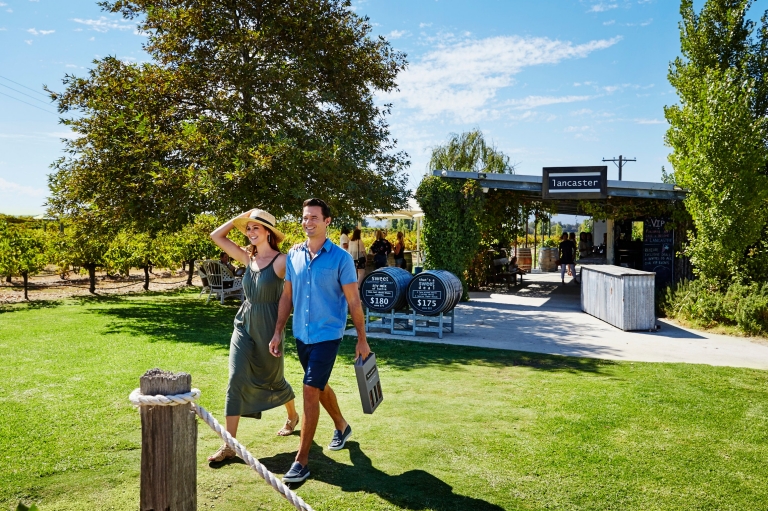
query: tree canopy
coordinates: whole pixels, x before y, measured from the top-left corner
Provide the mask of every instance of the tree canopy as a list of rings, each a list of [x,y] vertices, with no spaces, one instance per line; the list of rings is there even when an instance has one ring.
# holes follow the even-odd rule
[[[99,3],[103,9],[137,20],[138,29],[149,36],[145,47],[152,61],[144,64],[127,63],[110,56],[96,61],[87,77],[65,76],[63,94],[51,93],[62,114],[72,114],[62,121],[81,136],[67,142],[68,155],[55,163],[50,183],[53,194],[50,204],[53,211],[105,220],[117,218],[147,232],[178,228],[200,213],[232,214],[256,205],[279,216],[298,213],[302,200],[311,196],[323,197],[339,215],[359,216],[374,210],[387,211],[403,207],[407,196],[406,179],[407,154],[397,151],[386,120],[390,105],[377,105],[374,92],[394,90],[396,75],[406,66],[405,55],[392,49],[384,37],[371,38],[368,19],[354,14],[348,0],[204,0],[183,3],[167,0],[119,0]]]
[[[687,252],[699,275],[723,285],[733,280],[766,280],[768,216],[768,123],[766,118],[768,99],[768,13],[762,17],[762,24],[755,35],[756,24],[747,18],[751,0],[708,0],[700,13],[696,14],[691,0],[682,0],[681,7],[680,39],[682,55],[670,64],[669,79],[678,92],[681,103],[664,109],[670,125],[665,141],[674,149],[669,159],[674,168],[674,180],[689,191],[685,204],[695,224],[695,231],[690,233]]]

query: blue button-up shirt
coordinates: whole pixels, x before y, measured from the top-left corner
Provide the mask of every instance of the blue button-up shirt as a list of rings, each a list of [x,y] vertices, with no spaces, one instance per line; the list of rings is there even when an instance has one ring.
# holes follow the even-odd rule
[[[338,339],[342,338],[346,324],[348,305],[342,289],[343,285],[357,282],[357,274],[353,260],[350,254],[327,239],[313,260],[305,243],[296,250],[290,250],[287,256],[286,273],[285,280],[292,284],[293,319],[293,335],[303,342],[309,344]]]

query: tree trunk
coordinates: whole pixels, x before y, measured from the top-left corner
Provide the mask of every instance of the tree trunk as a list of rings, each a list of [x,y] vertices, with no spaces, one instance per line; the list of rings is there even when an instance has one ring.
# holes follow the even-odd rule
[[[12,277],[10,274],[6,276],[6,283],[12,283]]]
[[[149,284],[149,265],[146,265],[143,267],[144,271],[145,280],[144,282],[143,289],[148,292]]]
[[[194,265],[195,259],[190,259],[188,263],[189,270],[188,274],[188,278],[186,283],[187,287],[192,285],[192,281],[194,274],[193,269],[194,271]]]
[[[197,437],[197,420],[190,404],[175,406],[141,406],[140,411],[142,426],[142,440],[140,486],[140,511],[154,510],[193,511],[197,509],[196,495]],[[140,388],[143,395],[173,395],[189,392],[191,388],[191,375],[184,373],[172,373],[155,369],[146,372],[140,379]]]
[[[24,299],[28,301],[28,272],[24,271],[22,273],[24,288]]]
[[[95,294],[96,284],[96,263],[87,263],[85,266],[88,271],[89,277],[89,289],[90,293]]]

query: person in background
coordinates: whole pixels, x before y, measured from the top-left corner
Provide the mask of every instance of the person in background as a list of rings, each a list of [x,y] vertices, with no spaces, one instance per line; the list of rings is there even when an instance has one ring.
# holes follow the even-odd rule
[[[577,245],[575,232],[571,232],[570,234],[569,232],[569,240],[573,243],[574,251],[574,262],[575,264]],[[568,267],[567,271],[569,276],[573,277],[574,275],[571,271],[571,267]]]
[[[226,252],[220,252],[220,261],[230,272],[234,276],[241,276],[245,273],[245,268],[237,268],[232,264],[228,255]]]
[[[404,236],[402,232],[397,232],[397,240],[394,247],[393,251],[395,262],[395,266],[401,268],[405,269],[406,267],[404,252],[405,252]]]
[[[569,237],[567,233],[563,233],[559,247],[559,258],[561,266],[561,281],[564,285],[564,278],[567,266],[571,270],[574,277],[574,281],[576,281],[575,276],[575,264],[574,260],[576,248],[574,242]]]
[[[578,246],[579,258],[585,258],[589,256],[591,252],[589,245],[587,241],[587,232],[581,232],[579,236],[580,240]]]
[[[376,230],[376,240],[371,247],[371,252],[374,256],[374,263],[376,269],[386,266],[388,256],[392,251],[391,243],[385,238],[384,233],[380,230]]]
[[[349,245],[350,239],[349,237],[350,229],[346,226],[341,229],[340,241],[339,246],[345,250],[345,251],[349,252]]]
[[[350,239],[348,252],[349,252],[355,262],[356,272],[357,270],[358,285],[360,284],[365,276],[366,264],[366,252],[365,245],[361,237],[361,231],[359,228],[355,228]]]

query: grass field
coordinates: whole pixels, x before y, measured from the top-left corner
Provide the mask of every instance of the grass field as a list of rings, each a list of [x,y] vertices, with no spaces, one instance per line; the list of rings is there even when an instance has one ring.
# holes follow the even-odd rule
[[[332,424],[323,413],[311,459],[312,478],[296,491],[317,510],[398,509],[420,510],[611,509],[673,510],[710,509],[752,510],[768,508],[768,372],[698,365],[623,363],[406,342],[370,341],[379,361],[385,401],[372,417],[362,414],[352,366],[354,340],[345,338],[332,381],[354,433],[346,449],[334,453],[323,448],[330,439]],[[0,509],[13,509],[20,500],[45,510],[137,509],[139,488],[140,420],[126,398],[145,370],[154,367],[192,373],[193,385],[202,390],[201,404],[222,420],[229,337],[236,305],[205,304],[189,291],[6,306],[0,317]],[[198,449],[198,502],[199,508],[288,510],[292,508],[245,465],[235,463],[212,469],[204,460],[221,442],[207,426],[200,422]],[[245,419],[238,438],[275,473],[283,473],[291,462],[299,437],[280,438],[273,435],[284,420],[284,410],[274,410],[259,421]],[[287,345],[286,374],[299,395],[301,372],[291,338]]]

